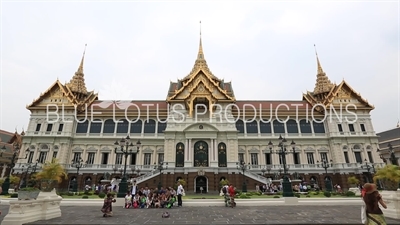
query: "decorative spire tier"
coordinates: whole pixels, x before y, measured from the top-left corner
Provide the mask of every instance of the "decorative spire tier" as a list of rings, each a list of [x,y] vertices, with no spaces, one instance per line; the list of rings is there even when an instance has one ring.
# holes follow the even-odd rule
[[[317,63],[317,77],[315,86],[313,94],[316,95],[327,93],[331,92],[330,91],[334,86],[327,76],[326,77],[326,73],[323,70],[318,56],[317,51],[315,51],[316,55]],[[315,45],[314,46],[315,48]]]
[[[82,57],[81,62],[78,69],[75,73],[71,80],[67,85],[68,88],[75,94],[78,99],[83,97],[87,95],[88,93],[85,83],[84,75],[83,70],[84,58],[85,56],[86,46],[85,44],[85,49]]]

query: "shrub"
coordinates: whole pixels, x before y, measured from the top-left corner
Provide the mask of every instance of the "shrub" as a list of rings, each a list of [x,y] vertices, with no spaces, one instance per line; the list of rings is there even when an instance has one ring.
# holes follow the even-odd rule
[[[272,198],[280,198],[280,196],[278,195],[276,195]]]
[[[86,199],[90,198],[86,195],[82,196],[82,199]]]
[[[245,194],[248,196],[252,196],[254,194],[250,192]]]
[[[10,193],[10,198],[18,198],[18,194],[16,193],[12,193],[11,195]]]
[[[250,196],[244,193],[243,193],[238,197],[241,198],[245,199],[248,198],[252,198]]]
[[[93,192],[91,191],[87,191],[87,190],[82,194],[86,195],[90,196],[88,195],[93,195]]]
[[[99,193],[98,197],[99,195],[99,198],[105,198],[106,194],[104,192],[100,192],[102,193]]]
[[[295,192],[294,197],[300,198],[300,194],[296,193]]]
[[[351,191],[347,191],[345,194],[345,196],[350,197],[354,197],[355,195],[355,193]]]
[[[325,191],[324,194],[325,197],[331,197],[331,192]]]
[[[320,193],[320,191],[316,191],[315,194],[315,195],[319,195]]]
[[[306,195],[306,197],[310,198],[310,195]]]
[[[72,192],[68,192],[67,196],[68,195],[69,196],[73,196],[75,194]]]

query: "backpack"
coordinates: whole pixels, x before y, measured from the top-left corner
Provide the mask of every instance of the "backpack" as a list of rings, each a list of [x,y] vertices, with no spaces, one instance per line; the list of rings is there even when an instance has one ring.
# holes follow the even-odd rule
[[[227,189],[225,185],[222,190],[222,191],[225,195],[227,193]]]

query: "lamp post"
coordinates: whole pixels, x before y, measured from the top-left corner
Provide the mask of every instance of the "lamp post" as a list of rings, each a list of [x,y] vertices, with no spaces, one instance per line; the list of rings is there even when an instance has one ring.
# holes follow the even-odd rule
[[[375,168],[373,164],[372,163],[370,164],[367,160],[367,159],[364,160],[365,164],[366,165],[361,166],[361,169],[366,169],[368,174],[368,178],[367,181],[368,183],[372,183],[373,182],[371,178],[372,177],[372,172],[373,172],[375,171]],[[371,169],[372,171],[371,173]]]
[[[35,173],[38,167],[39,160],[37,160],[36,159],[35,164],[32,165],[30,162],[26,168],[25,175],[24,173],[23,183],[21,184],[21,188],[23,188],[27,187],[27,182],[29,170],[32,169],[32,170],[31,174]],[[24,166],[22,166],[22,173],[24,170]]]
[[[242,171],[243,178],[242,191],[243,192],[247,192],[247,185],[245,179],[245,174],[246,170],[250,169],[250,164],[246,164],[243,160],[237,163],[237,169],[241,171]]]
[[[78,180],[80,167],[81,169],[85,164],[82,158],[80,157],[77,158],[71,161],[71,167],[75,167],[77,170],[76,177],[73,181],[73,186],[72,191],[74,192],[78,192]]]
[[[270,140],[268,144],[271,154],[275,153],[281,156],[283,166],[284,173],[283,182],[282,180],[283,193],[283,197],[293,197],[294,195],[291,183],[289,179],[287,171],[288,169],[286,166],[286,154],[290,153],[286,148],[285,143],[288,141],[280,135],[278,141],[279,139],[279,142],[278,147],[281,148],[277,151],[273,151],[273,144]],[[296,143],[292,140],[291,145],[292,149],[292,153],[295,154],[295,148]]]
[[[395,165],[399,166],[398,165],[397,158],[396,158],[393,146],[392,146],[390,142],[388,145],[388,147],[390,155],[390,159],[392,164]]]
[[[332,183],[331,179],[328,179],[328,168],[332,167],[332,162],[334,161],[330,160],[328,163],[326,159],[323,159],[321,163],[321,165],[325,170],[325,185],[326,191],[331,192],[333,191]],[[319,163],[318,160],[317,163]]]
[[[113,144],[116,146],[114,150],[115,154],[123,153],[124,157],[124,166],[122,178],[120,184],[119,182],[119,187],[117,197],[125,197],[126,194],[128,190],[128,186],[126,174],[127,163],[127,159],[129,155],[133,155],[138,153],[140,149],[141,145],[141,143],[139,139],[136,143],[136,150],[132,149],[134,146],[130,139],[129,134],[126,138],[122,138],[119,142],[117,141]]]
[[[159,177],[158,190],[160,190],[162,186],[162,182],[161,181],[162,177],[161,174],[162,176],[162,171],[168,169],[168,163],[163,163],[165,162],[161,161],[158,164],[158,166],[155,162],[154,165],[154,169],[159,171]]]
[[[25,157],[23,158],[18,158],[18,156],[20,152],[20,147],[18,143],[15,143],[14,146],[14,151],[12,157],[9,158],[11,161],[9,165],[10,170],[9,171],[5,180],[2,186],[2,190],[3,190],[2,194],[4,195],[8,195],[8,191],[10,187],[10,178],[13,169],[17,160],[22,159],[27,159],[30,150],[28,149],[25,150]],[[4,145],[1,149],[2,153],[1,151],[0,157],[6,151],[6,147]]]

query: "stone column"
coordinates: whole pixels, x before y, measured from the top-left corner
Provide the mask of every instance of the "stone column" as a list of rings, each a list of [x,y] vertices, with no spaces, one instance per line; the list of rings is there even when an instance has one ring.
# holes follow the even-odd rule
[[[210,147],[209,158],[209,162],[214,161],[215,161],[214,146],[214,140],[212,139],[210,139]]]
[[[185,140],[185,144],[184,155],[187,161],[188,159],[189,161],[189,150],[188,152],[189,146],[189,141],[187,140]]]
[[[218,161],[218,144],[216,139],[214,139],[214,148],[215,152],[214,150],[214,155],[215,161]],[[226,144],[226,149],[228,146],[228,144]]]

